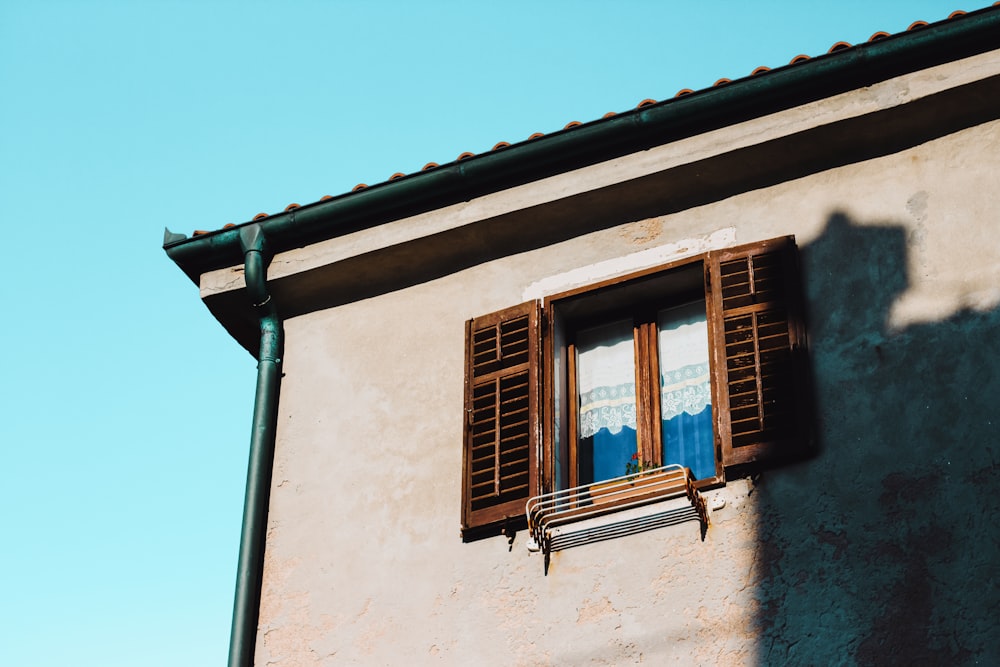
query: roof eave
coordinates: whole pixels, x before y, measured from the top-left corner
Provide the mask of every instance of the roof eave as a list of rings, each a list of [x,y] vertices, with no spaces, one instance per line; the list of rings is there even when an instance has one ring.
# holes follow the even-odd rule
[[[755,117],[762,116],[932,66],[1000,48],[1000,8],[992,7],[911,31],[851,47],[805,61],[598,120],[279,213],[272,216],[189,238],[166,231],[163,247],[167,254],[197,285],[202,273],[242,263],[238,229],[247,224],[260,224],[274,253],[307,245],[463,201],[563,172],[594,164]]]

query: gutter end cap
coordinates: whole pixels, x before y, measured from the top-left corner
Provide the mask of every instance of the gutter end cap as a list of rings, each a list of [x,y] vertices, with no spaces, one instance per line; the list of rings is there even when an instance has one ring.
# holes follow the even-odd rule
[[[165,248],[171,245],[184,241],[188,239],[187,235],[180,233],[173,233],[166,226],[164,229],[163,246]]]

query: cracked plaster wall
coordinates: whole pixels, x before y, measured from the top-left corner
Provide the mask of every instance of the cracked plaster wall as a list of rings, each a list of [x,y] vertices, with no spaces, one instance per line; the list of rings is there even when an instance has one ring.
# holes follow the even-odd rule
[[[260,665],[421,664],[534,665],[645,664],[1000,664],[998,569],[997,397],[1000,393],[1000,250],[994,169],[1000,143],[1000,123],[993,121],[894,154],[828,170],[670,215],[630,222],[550,246],[491,261],[424,284],[289,320],[256,664]],[[794,233],[802,250],[818,413],[819,453],[806,463],[768,470],[756,481],[741,479],[714,493],[725,500],[703,542],[694,522],[555,553],[546,577],[540,555],[526,552],[523,533],[462,544],[459,535],[464,320],[519,302],[531,284],[682,239],[703,239],[732,228],[739,243]]]

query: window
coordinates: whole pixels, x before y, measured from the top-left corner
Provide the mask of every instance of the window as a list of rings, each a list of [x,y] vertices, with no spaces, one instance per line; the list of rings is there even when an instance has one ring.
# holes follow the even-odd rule
[[[599,482],[631,471],[627,466],[656,466],[675,462],[691,469],[701,488],[724,484],[727,474],[743,473],[748,467],[806,452],[809,430],[804,358],[805,354],[794,238],[786,237],[706,254],[554,296],[471,320],[467,323],[466,418],[464,457],[463,536],[523,515],[525,500],[538,493]]]

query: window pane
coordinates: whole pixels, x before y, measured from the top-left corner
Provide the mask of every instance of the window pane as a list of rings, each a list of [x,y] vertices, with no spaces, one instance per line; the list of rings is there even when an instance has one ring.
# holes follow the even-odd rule
[[[633,326],[631,320],[623,320],[609,324],[579,331],[577,335],[577,377],[579,402],[578,445],[578,484],[586,484],[623,475],[627,472],[625,467],[637,450]]]
[[[709,366],[709,352],[705,306],[705,302],[700,300],[681,306],[663,310],[658,313],[663,464],[676,463],[689,467],[697,479],[714,476],[715,468]]]

